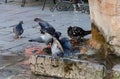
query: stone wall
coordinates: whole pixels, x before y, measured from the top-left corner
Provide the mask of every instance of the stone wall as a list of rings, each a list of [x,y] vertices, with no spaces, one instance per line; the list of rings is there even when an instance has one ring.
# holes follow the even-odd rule
[[[108,42],[115,53],[120,56],[120,0],[89,0],[90,10],[91,21],[98,29],[105,39],[107,43]],[[94,40],[94,37],[93,38]]]

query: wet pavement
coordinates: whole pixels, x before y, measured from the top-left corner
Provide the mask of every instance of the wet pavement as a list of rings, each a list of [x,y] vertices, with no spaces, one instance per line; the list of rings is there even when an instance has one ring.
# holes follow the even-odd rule
[[[31,75],[30,68],[29,70],[29,65],[24,63],[24,62],[26,59],[23,52],[24,52],[25,48],[36,46],[36,45],[41,46],[41,44],[37,43],[29,43],[28,40],[32,38],[36,38],[40,36],[39,30],[39,26],[32,20],[37,17],[42,18],[42,19],[47,21],[52,25],[59,31],[62,32],[62,36],[67,36],[67,27],[70,26],[80,26],[84,29],[89,30],[90,28],[90,18],[88,14],[84,14],[79,12],[69,11],[62,11],[60,12],[55,10],[54,12],[50,12],[49,7],[45,7],[45,10],[43,11],[41,10],[42,6],[41,6],[36,3],[38,5],[27,5],[24,7],[20,7],[20,4],[16,2],[11,2],[7,4],[2,3],[1,5],[0,3],[0,79],[58,79],[60,78],[53,77],[49,77],[37,76]],[[14,35],[12,31],[14,25],[16,25],[16,24],[23,19],[24,25],[23,23],[24,32],[22,36],[23,38],[15,40],[13,37],[14,37]]]

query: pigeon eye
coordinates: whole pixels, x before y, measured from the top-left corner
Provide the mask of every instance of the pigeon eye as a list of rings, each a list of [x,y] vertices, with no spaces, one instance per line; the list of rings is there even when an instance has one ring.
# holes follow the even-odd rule
[[[74,32],[73,34],[75,35],[77,33]]]

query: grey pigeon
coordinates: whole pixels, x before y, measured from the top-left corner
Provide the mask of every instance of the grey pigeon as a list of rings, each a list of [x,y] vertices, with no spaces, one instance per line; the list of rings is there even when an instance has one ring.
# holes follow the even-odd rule
[[[73,47],[70,41],[67,37],[63,37],[59,40],[63,48],[64,52],[64,56],[68,56],[72,55],[73,51]]]
[[[42,30],[41,29],[41,33],[42,33],[40,37],[34,39],[30,39],[29,42],[33,42],[46,43],[48,46],[49,42],[51,42],[52,37],[56,37],[54,38],[59,39],[60,35],[61,37],[61,32],[57,32],[59,31],[55,32],[54,36],[53,36],[50,34]]]
[[[40,37],[28,40],[29,42],[33,42],[44,43],[48,45],[52,38],[52,37],[49,33],[45,32],[44,31],[44,35],[43,33]]]
[[[59,39],[59,37],[60,37],[62,33],[58,31],[56,31],[54,27],[52,25],[45,21],[39,18],[35,18],[34,20],[36,23],[37,21],[41,28],[40,31],[42,35],[44,32],[50,33],[49,34],[51,35],[57,39]]]
[[[15,39],[20,38],[21,35],[23,34],[24,30],[22,26],[23,22],[24,21],[20,21],[19,24],[14,27],[13,28],[13,33],[15,33]]]
[[[60,42],[64,51],[64,56],[74,56],[76,52],[77,53],[80,52],[79,49],[74,48],[71,43],[68,37],[63,37],[59,39]]]
[[[38,23],[40,25],[41,29],[42,30],[52,35],[54,35],[55,31],[55,29],[52,25],[45,21],[39,18],[35,18],[34,21]]]
[[[58,40],[57,39],[53,37],[51,44],[51,48],[52,56],[53,58],[64,57],[62,56],[68,57],[72,56],[73,57],[76,53],[80,52],[79,49],[75,49],[72,45],[70,41],[67,37],[63,37]]]
[[[72,50],[71,49],[72,47],[72,43],[71,45],[69,38],[65,37],[61,37],[63,38],[60,38],[60,42],[64,49]]]

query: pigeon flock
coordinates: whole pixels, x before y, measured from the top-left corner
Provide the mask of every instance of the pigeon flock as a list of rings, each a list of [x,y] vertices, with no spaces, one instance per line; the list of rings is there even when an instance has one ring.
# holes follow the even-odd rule
[[[51,45],[48,47],[50,47],[52,56],[54,58],[59,57],[70,56],[74,54],[74,52],[76,52],[76,50],[74,50],[74,48],[71,43],[70,39],[67,37],[62,37],[61,35],[62,33],[58,31],[50,24],[46,21],[43,20],[39,18],[35,18],[34,21],[38,23],[40,27],[40,32],[41,34],[39,38],[31,39],[27,41],[31,42],[35,42],[44,43],[47,45]],[[78,38],[82,39],[84,36],[85,36],[91,33],[91,31],[86,31],[81,28],[82,27],[74,26],[75,27],[69,26],[71,27],[68,27],[67,33],[70,38],[75,38],[73,37]],[[24,31],[23,26],[22,28],[23,21],[21,21],[14,27],[13,28],[13,32],[15,35],[15,39],[16,39],[20,38]]]

